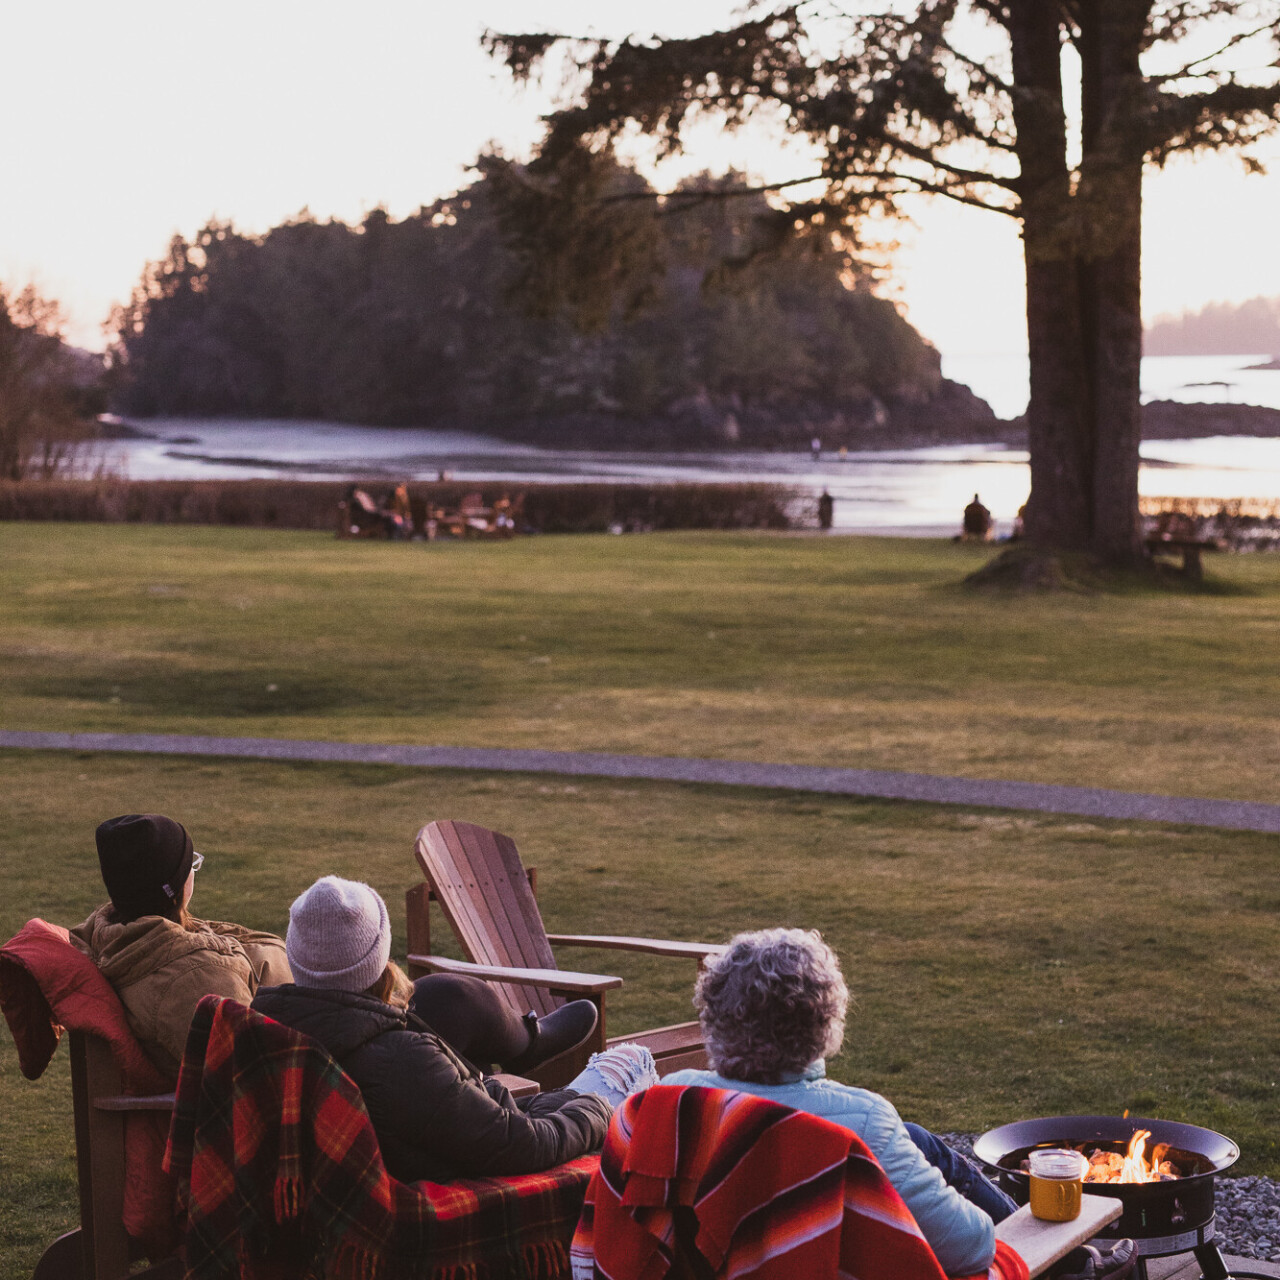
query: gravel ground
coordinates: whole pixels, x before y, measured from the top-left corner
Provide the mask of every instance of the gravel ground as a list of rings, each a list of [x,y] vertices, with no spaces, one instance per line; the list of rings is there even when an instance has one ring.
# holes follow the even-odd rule
[[[1215,1182],[1216,1242],[1222,1253],[1248,1258],[1280,1263],[1280,1183],[1262,1176],[1220,1177]],[[973,1135],[944,1133],[939,1135],[948,1145],[967,1156],[972,1156]]]

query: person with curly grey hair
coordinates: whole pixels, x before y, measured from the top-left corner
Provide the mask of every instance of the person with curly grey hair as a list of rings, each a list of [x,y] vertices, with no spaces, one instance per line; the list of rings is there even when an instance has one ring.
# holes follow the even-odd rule
[[[825,1118],[856,1133],[871,1150],[906,1203],[946,1273],[959,1276],[986,1272],[994,1255],[994,1222],[1014,1211],[1016,1205],[975,1167],[922,1127],[904,1124],[893,1106],[879,1094],[825,1079],[825,1059],[836,1054],[842,1042],[849,996],[836,955],[816,931],[778,928],[736,935],[720,955],[709,960],[699,977],[694,997],[712,1070],[681,1070],[666,1077],[663,1083],[707,1086],[755,1094]]]

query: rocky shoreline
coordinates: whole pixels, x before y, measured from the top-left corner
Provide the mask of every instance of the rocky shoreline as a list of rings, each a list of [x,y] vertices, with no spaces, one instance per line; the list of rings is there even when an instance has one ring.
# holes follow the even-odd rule
[[[707,401],[674,406],[670,413],[645,419],[625,419],[602,414],[569,414],[519,421],[449,422],[441,425],[541,447],[589,451],[730,452],[737,450],[794,451],[807,449],[816,437],[828,453],[843,447],[855,451],[906,450],[946,445],[1003,444],[1012,448],[1027,448],[1026,418],[1002,419],[966,387],[944,380],[935,395],[927,399],[900,397],[842,406],[801,405],[734,411]],[[1191,403],[1155,400],[1143,407],[1143,439],[1152,440],[1194,439],[1216,436],[1280,437],[1280,409],[1232,403]],[[155,438],[145,427],[105,414],[96,431],[99,439]]]
[[[1188,404],[1170,401],[1153,401],[1143,407],[1143,438],[1151,440],[1204,438],[1215,436],[1249,436],[1261,438],[1280,437],[1280,409],[1233,403],[1200,403]]]
[[[947,445],[1003,444],[1011,448],[1028,447],[1026,418],[1001,419],[966,386],[943,379],[933,395],[877,398],[840,406],[808,404],[742,409],[703,400],[679,404],[663,415],[641,420],[582,414],[526,421],[474,424],[470,428],[521,443],[564,449],[639,451],[804,450],[816,437],[826,452],[846,448],[850,451],[905,450]],[[1188,403],[1160,400],[1142,406],[1143,438],[1149,440],[1195,439],[1216,436],[1280,437],[1280,409],[1233,403]]]

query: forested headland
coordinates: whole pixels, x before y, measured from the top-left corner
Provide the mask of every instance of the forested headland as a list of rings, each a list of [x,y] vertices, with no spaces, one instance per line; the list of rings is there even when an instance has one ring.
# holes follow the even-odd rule
[[[1146,330],[1145,354],[1158,356],[1267,354],[1280,359],[1280,297],[1256,297],[1240,303],[1221,302],[1208,304],[1199,310],[1155,320]]]
[[[618,198],[632,201],[624,225],[629,251],[661,269],[636,273],[647,286],[605,309],[594,307],[589,280],[567,308],[555,294],[563,280],[549,280],[540,306],[536,271],[546,270],[503,234],[490,176],[399,221],[376,209],[355,226],[302,214],[258,236],[213,221],[189,241],[175,236],[164,258],[149,265],[129,304],[117,313],[112,375],[114,405],[124,413],[319,418],[374,424],[463,427],[549,445],[607,447],[786,447],[820,436],[826,448],[996,437],[994,416],[983,401],[941,377],[939,355],[887,301],[851,275],[847,257],[819,238],[766,251],[773,212],[763,197],[718,200],[692,182],[681,198],[652,199],[638,174],[617,171]]]

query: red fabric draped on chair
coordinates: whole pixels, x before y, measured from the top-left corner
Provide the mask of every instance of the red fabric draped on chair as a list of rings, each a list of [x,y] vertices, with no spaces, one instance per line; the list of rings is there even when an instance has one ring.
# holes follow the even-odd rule
[[[316,1275],[357,1280],[555,1280],[568,1274],[567,1249],[597,1157],[587,1156],[540,1174],[460,1180],[449,1184],[396,1182],[387,1172],[359,1090],[318,1043],[231,1000],[209,996],[197,1008],[184,1057],[166,1159],[187,1210],[186,1259],[188,1280]]]
[[[614,1116],[596,1177],[592,1181],[572,1248],[574,1280],[659,1280],[663,1277],[730,1276],[764,1280],[840,1280],[947,1280],[904,1202],[858,1136],[825,1120],[752,1095],[698,1087],[656,1086],[627,1100]],[[1028,1280],[1026,1264],[1001,1242],[987,1280]]]

